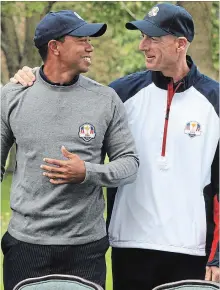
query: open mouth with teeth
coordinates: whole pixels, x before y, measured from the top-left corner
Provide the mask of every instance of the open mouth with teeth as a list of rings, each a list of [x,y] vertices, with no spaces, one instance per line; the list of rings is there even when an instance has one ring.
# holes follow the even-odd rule
[[[155,58],[155,56],[145,56],[147,60],[151,60]]]
[[[88,57],[83,57],[83,58],[87,63],[91,64],[91,57],[86,56]]]

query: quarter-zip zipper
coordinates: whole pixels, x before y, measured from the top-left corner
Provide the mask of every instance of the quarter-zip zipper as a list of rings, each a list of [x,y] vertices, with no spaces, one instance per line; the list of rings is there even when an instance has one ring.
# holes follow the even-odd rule
[[[168,126],[170,110],[171,105],[173,97],[176,92],[182,83],[181,81],[177,86],[175,90],[174,91],[173,82],[172,80],[168,85],[167,98],[167,105],[165,119],[164,126],[163,139],[161,155],[163,157],[165,157],[166,151],[166,146],[167,136]]]

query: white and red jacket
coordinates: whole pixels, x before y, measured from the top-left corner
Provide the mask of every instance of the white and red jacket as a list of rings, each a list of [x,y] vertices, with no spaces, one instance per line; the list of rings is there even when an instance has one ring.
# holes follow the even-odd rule
[[[109,232],[110,243],[112,247],[151,249],[202,256],[209,252],[212,244],[209,262],[210,265],[217,265],[218,231],[216,227],[213,242],[210,243],[210,237],[213,238],[214,227],[214,221],[218,226],[218,208],[217,204],[218,182],[218,159],[219,121],[218,115],[219,105],[219,84],[198,71],[191,58],[187,56],[187,60],[190,70],[186,77],[174,85],[171,78],[164,77],[160,72],[147,71],[135,73],[115,81],[110,85],[118,94],[124,103],[128,116],[129,125],[135,139],[140,161],[138,176],[134,183],[119,187],[114,201],[114,190],[108,189],[108,206],[109,218],[112,210]]]

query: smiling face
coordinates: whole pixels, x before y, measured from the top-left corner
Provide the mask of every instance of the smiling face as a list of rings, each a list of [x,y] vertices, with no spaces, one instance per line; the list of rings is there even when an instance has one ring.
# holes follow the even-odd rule
[[[161,71],[161,72],[169,70],[171,67],[175,67],[177,64],[179,55],[177,51],[178,45],[178,40],[175,36],[169,35],[158,37],[150,37],[146,35],[142,34],[142,39],[139,46],[139,49],[144,52],[145,57],[145,61],[147,69],[155,71]]]
[[[63,67],[65,67],[70,70],[74,70],[76,74],[85,73],[89,70],[89,66],[91,65],[91,55],[94,49],[90,42],[90,38],[88,37],[77,37],[69,36],[67,35],[64,42],[59,42],[59,53],[60,63],[61,63]]]

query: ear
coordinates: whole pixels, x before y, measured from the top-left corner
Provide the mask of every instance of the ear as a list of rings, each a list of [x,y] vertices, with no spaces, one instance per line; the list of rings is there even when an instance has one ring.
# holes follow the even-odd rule
[[[187,46],[188,42],[186,38],[184,37],[180,37],[176,40],[178,41],[177,52],[180,52],[185,50]]]
[[[48,49],[55,55],[59,55],[60,51],[59,53],[59,46],[56,40],[50,40],[48,43]]]

